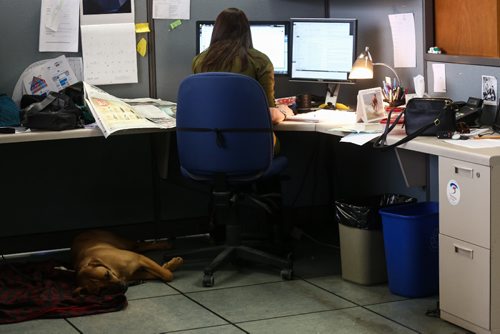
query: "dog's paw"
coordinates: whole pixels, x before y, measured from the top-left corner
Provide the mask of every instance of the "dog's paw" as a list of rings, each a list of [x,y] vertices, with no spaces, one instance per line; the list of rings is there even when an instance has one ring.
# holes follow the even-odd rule
[[[183,264],[183,259],[180,257],[174,257],[169,261],[165,263],[164,263],[162,267],[164,268],[172,271],[176,269]]]

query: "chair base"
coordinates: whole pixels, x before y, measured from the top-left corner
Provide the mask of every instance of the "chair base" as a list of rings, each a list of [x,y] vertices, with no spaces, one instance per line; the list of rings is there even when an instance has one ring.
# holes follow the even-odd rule
[[[281,278],[287,280],[292,279],[293,275],[292,262],[289,255],[287,259],[264,252],[260,250],[241,245],[239,246],[224,246],[222,251],[217,256],[204,270],[203,286],[210,287],[214,285],[214,279],[213,275],[215,271],[226,263],[240,259],[257,263],[265,264],[281,268]]]
[[[293,264],[291,256],[291,252],[287,257],[282,257],[243,245],[232,246],[224,245],[211,247],[196,250],[179,255],[182,256],[188,256],[192,254],[217,254],[210,264],[204,268],[203,273],[204,273],[202,283],[204,287],[211,287],[215,284],[214,274],[217,270],[226,264],[231,262],[235,263],[239,260],[247,261],[260,264],[264,264],[276,267],[281,269],[280,275],[283,280],[291,280],[293,277]]]

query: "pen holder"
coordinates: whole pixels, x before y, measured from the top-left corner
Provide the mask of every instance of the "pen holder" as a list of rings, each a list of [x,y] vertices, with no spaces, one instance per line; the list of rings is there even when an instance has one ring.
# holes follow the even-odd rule
[[[404,109],[404,108],[388,106],[384,108],[388,116],[392,109],[392,112],[390,122],[391,125],[399,115]],[[404,122],[404,116],[403,116],[399,119],[398,124],[403,124]],[[387,123],[387,117],[380,122],[383,124]]]
[[[405,99],[403,98],[404,99],[391,101],[389,103],[389,107],[398,107],[405,104]]]

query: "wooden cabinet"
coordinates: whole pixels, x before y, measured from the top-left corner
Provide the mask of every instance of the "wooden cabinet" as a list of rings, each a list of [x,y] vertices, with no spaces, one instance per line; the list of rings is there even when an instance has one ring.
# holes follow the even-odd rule
[[[492,66],[500,66],[500,0],[423,0],[424,38],[424,59],[427,61]],[[446,52],[442,54],[427,53],[428,48],[438,46]]]
[[[434,32],[435,44],[439,47],[444,50],[446,54],[453,55],[488,57],[500,57],[499,36],[499,0],[434,0]]]

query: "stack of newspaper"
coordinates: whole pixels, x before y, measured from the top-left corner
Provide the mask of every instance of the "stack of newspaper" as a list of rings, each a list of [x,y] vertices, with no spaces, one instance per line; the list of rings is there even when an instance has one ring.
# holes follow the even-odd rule
[[[121,99],[111,95],[96,87],[84,82],[85,100],[95,119],[97,125],[101,130],[106,138],[110,135],[119,131],[133,132],[137,130],[142,131],[146,129],[168,129],[176,127],[175,115],[176,107],[176,103],[161,100],[148,98],[138,99]]]

